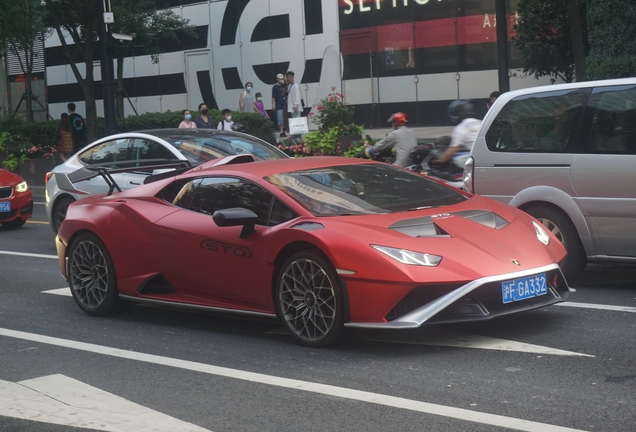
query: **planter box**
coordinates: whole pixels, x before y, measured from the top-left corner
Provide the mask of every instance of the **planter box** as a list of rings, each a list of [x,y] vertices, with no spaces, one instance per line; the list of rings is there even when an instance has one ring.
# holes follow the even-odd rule
[[[45,183],[45,175],[54,168],[55,164],[54,160],[50,158],[46,159],[32,159],[28,161],[21,161],[19,165],[17,174],[21,176],[29,185],[36,186],[43,186]]]

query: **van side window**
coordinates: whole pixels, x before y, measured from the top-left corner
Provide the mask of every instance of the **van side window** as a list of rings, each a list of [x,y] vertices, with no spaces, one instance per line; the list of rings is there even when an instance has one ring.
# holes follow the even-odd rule
[[[636,154],[636,85],[600,87],[594,89],[590,98],[585,116],[586,122],[589,126],[586,139],[581,141],[582,145],[578,152],[597,154]]]
[[[558,153],[571,152],[575,142],[577,128],[582,111],[589,94],[590,89],[576,89],[578,90],[555,91],[517,97],[506,104],[497,115],[486,135],[486,142],[489,150],[500,152],[524,152]]]

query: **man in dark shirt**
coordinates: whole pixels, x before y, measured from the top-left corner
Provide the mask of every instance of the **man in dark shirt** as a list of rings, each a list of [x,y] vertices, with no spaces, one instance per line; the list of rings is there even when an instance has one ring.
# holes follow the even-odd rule
[[[277,122],[281,137],[285,137],[286,135],[284,132],[284,120],[283,116],[285,105],[286,99],[286,95],[284,75],[279,73],[277,76],[277,83],[273,86],[272,91],[272,109],[276,114]]]
[[[83,117],[75,112],[76,106],[74,103],[68,103],[67,106],[71,123],[72,129],[73,153],[75,153],[81,149],[86,145],[86,130]]]

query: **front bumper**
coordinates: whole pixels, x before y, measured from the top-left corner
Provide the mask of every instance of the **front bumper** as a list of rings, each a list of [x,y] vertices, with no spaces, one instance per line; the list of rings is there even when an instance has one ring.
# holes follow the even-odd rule
[[[346,323],[346,327],[361,328],[402,329],[418,328],[424,324],[452,323],[485,320],[500,316],[537,308],[560,302],[566,301],[571,291],[557,263],[545,266],[517,272],[481,278],[460,286],[445,294],[433,300],[421,305],[398,317],[385,322],[354,322]],[[517,302],[504,304],[501,299],[501,282],[512,280],[534,275],[545,272],[548,276],[548,289],[546,294]]]

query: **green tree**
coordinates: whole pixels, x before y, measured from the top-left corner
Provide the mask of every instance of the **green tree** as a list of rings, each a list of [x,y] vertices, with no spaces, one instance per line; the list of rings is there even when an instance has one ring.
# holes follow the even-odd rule
[[[87,133],[87,139],[91,141],[97,139],[97,115],[94,86],[94,67],[84,67],[84,77],[78,67],[78,63],[93,66],[97,44],[97,32],[98,28],[97,15],[97,4],[95,0],[44,0],[49,14],[49,22],[56,32],[61,42],[64,52],[75,78],[83,93],[86,108],[85,117],[85,122]],[[69,44],[66,39],[68,35],[74,43]]]
[[[591,79],[606,79],[636,76],[636,2],[632,0],[587,0],[587,9],[590,43],[590,51],[588,59],[588,74]]]
[[[28,122],[33,120],[32,100],[32,81],[34,62],[37,56],[36,43],[45,39],[50,31],[45,21],[45,12],[40,0],[0,0],[0,38],[0,46],[5,47],[16,56],[19,61],[21,69],[25,77],[25,98],[27,117]]]
[[[572,37],[574,33],[576,46],[581,51],[587,53],[588,49],[587,36],[587,27],[585,15],[585,3],[569,0],[520,0],[518,7],[518,21],[514,28],[516,34],[513,38],[513,42],[520,52],[524,72],[532,74],[537,78],[550,75],[552,82],[561,79],[567,82],[572,82],[575,76],[575,48]],[[568,17],[568,7],[575,12],[578,8],[578,17]],[[584,56],[577,55],[579,62],[584,61]],[[572,28],[573,23],[577,28]]]
[[[113,0],[112,7],[115,15],[114,32],[130,35],[134,35],[134,43],[111,41],[112,51],[116,60],[116,78],[117,82],[116,93],[116,109],[118,118],[124,118],[124,99],[127,95],[123,83],[123,69],[125,56],[132,54],[135,48],[144,47],[145,54],[150,54],[152,61],[156,64],[162,51],[158,42],[158,34],[162,43],[178,40],[180,35],[184,33],[197,38],[194,26],[188,26],[189,20],[184,19],[170,10],[154,11],[155,1],[151,0],[130,1],[126,0]]]

